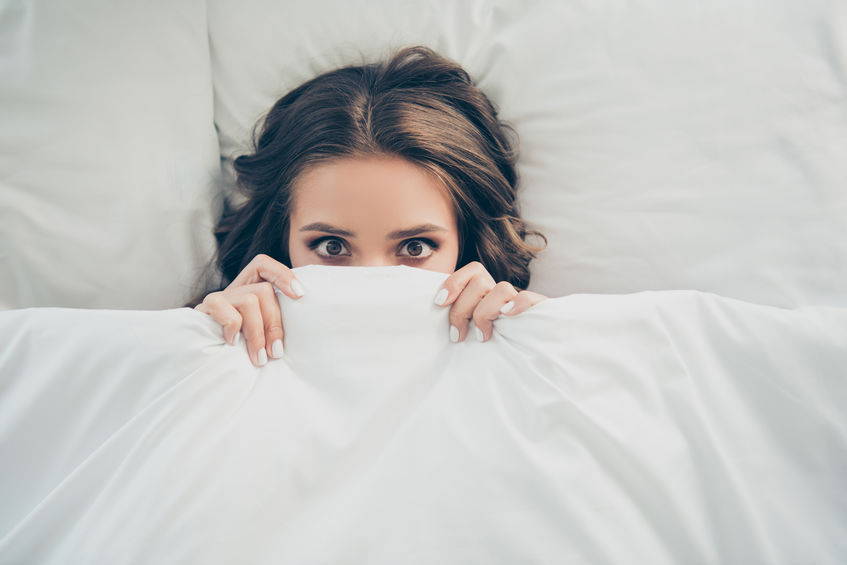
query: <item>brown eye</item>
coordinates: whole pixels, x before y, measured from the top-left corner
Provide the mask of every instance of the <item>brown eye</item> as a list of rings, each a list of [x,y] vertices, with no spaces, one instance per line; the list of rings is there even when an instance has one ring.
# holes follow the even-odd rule
[[[409,243],[407,249],[410,255],[415,256],[419,256],[423,252],[423,248],[420,241],[415,240]]]
[[[401,244],[401,249],[405,248],[408,253],[402,253],[399,255],[413,259],[420,260],[430,257],[438,246],[436,243],[430,240],[420,239],[412,239]]]
[[[337,238],[321,238],[309,244],[310,248],[316,251],[317,254],[322,257],[329,258],[343,257],[349,255],[349,253],[346,254],[340,253],[344,246],[342,241]]]

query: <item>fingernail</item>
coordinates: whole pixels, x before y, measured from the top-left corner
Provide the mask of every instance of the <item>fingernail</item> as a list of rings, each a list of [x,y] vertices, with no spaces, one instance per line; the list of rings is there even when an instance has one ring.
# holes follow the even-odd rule
[[[290,285],[292,290],[298,297],[301,297],[306,293],[301,283],[297,279],[293,279]]]
[[[478,327],[474,326],[475,332],[476,337],[479,342],[483,342],[484,340],[484,335],[483,333]]]
[[[258,361],[259,366],[264,366],[267,362],[268,361],[267,354],[264,348],[262,348],[258,351],[257,355]]]
[[[448,289],[442,288],[437,294],[435,298],[435,304],[439,305],[443,305],[445,302],[449,293]]]
[[[460,333],[458,329],[454,326],[450,324],[450,328],[449,332],[450,336],[450,340],[454,343],[458,341]]]
[[[232,339],[231,344],[233,346],[237,346],[240,342],[240,331],[235,333]]]
[[[506,313],[510,311],[514,308],[514,301],[509,301],[500,308],[500,312],[505,314]]]
[[[277,359],[283,357],[283,345],[281,339],[278,339],[273,342],[272,347],[272,356]]]

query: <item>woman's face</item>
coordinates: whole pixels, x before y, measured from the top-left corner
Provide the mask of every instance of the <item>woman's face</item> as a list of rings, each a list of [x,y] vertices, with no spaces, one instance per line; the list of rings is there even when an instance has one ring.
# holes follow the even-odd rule
[[[454,273],[458,257],[458,231],[452,202],[442,184],[422,168],[400,157],[381,156],[362,158],[341,158],[309,168],[297,178],[294,189],[294,205],[290,215],[289,252],[292,268],[312,264],[354,266],[381,266],[406,265],[446,273]]]

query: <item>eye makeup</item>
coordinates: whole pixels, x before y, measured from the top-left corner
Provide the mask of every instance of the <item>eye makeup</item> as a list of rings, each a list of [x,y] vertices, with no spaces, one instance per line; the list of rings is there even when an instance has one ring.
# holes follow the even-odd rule
[[[321,244],[326,241],[339,241],[346,247],[348,246],[346,241],[341,238],[334,236],[323,236],[310,241],[307,244],[308,248],[314,252],[323,259],[331,260],[335,260],[346,257],[350,257],[350,253],[334,255],[323,253],[318,249]],[[412,238],[399,243],[398,250],[402,249],[412,242],[417,241],[423,242],[432,250],[428,255],[422,256],[415,256],[398,252],[398,256],[408,260],[417,261],[423,261],[430,258],[436,251],[439,247],[438,243],[428,238]]]

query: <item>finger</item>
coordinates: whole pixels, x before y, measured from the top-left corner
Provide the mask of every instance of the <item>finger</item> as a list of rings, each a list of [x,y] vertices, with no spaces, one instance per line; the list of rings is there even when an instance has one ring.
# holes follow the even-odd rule
[[[238,338],[242,322],[242,317],[235,307],[219,292],[215,292],[207,295],[202,303],[198,304],[195,308],[209,315],[215,321],[222,326],[224,340],[231,345],[236,345]]]
[[[435,297],[435,303],[440,306],[448,306],[453,304],[463,290],[473,278],[478,276],[488,280],[493,288],[495,281],[481,263],[477,261],[473,261],[452,273],[441,285]],[[447,293],[442,292],[446,289]]]
[[[463,341],[472,329],[470,322],[474,311],[477,305],[484,296],[495,286],[494,282],[489,280],[490,277],[477,276],[471,279],[455,300],[448,316],[451,324],[459,330],[459,337],[458,341]]]
[[[306,293],[302,284],[295,276],[292,270],[280,262],[265,254],[258,254],[249,262],[228,286],[226,290],[260,282],[266,281],[278,288],[284,294],[294,299],[300,298]]]
[[[284,294],[289,297],[295,299],[302,297],[305,293],[305,289],[302,284],[296,277],[291,269],[272,258],[267,256],[259,256],[265,258],[259,262],[257,270],[258,275],[264,280],[268,282],[277,288]]]
[[[279,358],[283,356],[283,341],[284,333],[281,316],[281,309],[275,288],[270,282],[262,281],[262,282],[250,284],[225,291],[230,297],[253,294],[259,299],[259,307],[262,315],[265,346],[266,354],[271,358]]]
[[[509,317],[517,315],[526,311],[536,304],[549,298],[545,296],[531,291],[522,290],[511,300],[509,302],[513,303],[513,307],[505,312],[501,311],[501,315]],[[505,308],[510,304],[508,302],[502,306]]]
[[[489,339],[493,332],[493,321],[497,319],[501,314],[500,309],[504,304],[512,300],[519,294],[512,284],[507,281],[501,281],[480,300],[472,314],[473,324],[482,332],[481,341],[485,341]]]
[[[267,362],[267,354],[265,348],[264,327],[259,300],[255,294],[249,293],[231,297],[232,303],[242,315],[242,332],[246,341],[248,354],[253,364],[259,367],[264,366]]]
[[[259,264],[265,261],[266,254],[258,254],[249,262],[241,270],[232,282],[227,287],[227,291],[231,288],[259,282],[260,278],[258,271]]]
[[[282,322],[280,305],[273,285],[269,281],[247,286],[256,287],[255,293],[259,299],[261,313],[264,326],[265,349],[268,356],[275,359],[283,356],[283,344],[282,340],[284,336]]]

